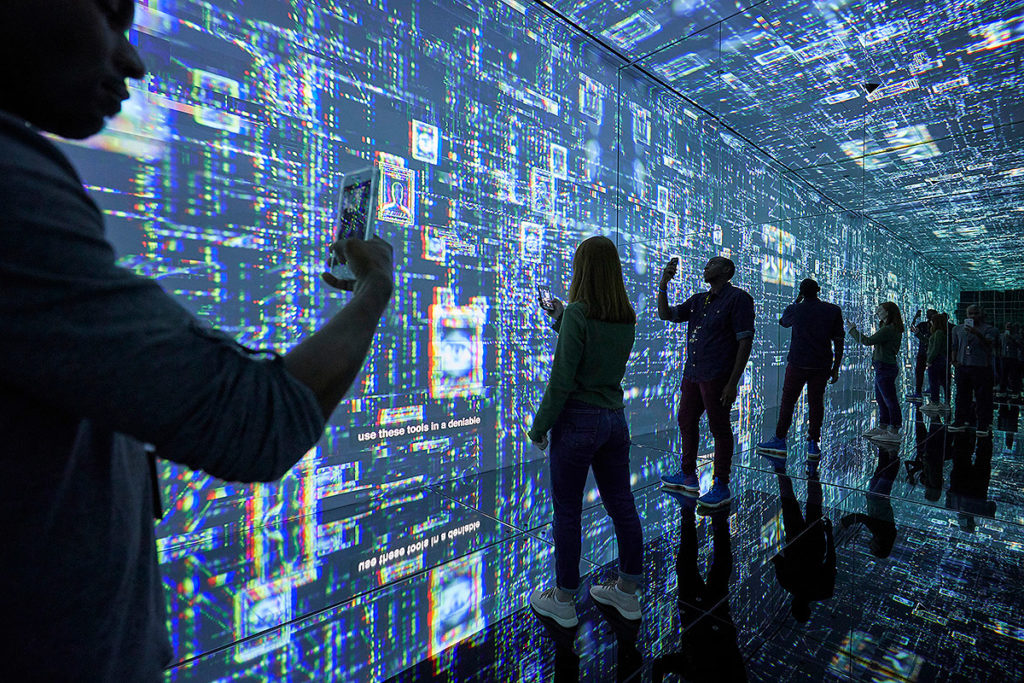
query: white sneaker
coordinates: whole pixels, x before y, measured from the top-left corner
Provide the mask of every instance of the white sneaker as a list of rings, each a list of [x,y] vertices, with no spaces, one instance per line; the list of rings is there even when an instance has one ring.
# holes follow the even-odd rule
[[[873,438],[888,432],[888,427],[883,425],[879,425],[862,433],[862,437],[869,438]]]
[[[538,589],[533,592],[530,599],[530,605],[535,612],[554,621],[561,626],[567,628],[575,627],[579,623],[574,603],[558,601],[555,596],[556,586],[545,589]]]
[[[639,620],[642,616],[639,601],[636,595],[624,592],[613,583],[605,585],[593,585],[589,591],[592,598],[598,603],[615,608],[624,619],[631,620]]]

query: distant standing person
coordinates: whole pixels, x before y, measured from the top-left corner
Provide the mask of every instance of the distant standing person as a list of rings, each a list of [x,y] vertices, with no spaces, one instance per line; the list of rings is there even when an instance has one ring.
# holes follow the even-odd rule
[[[927,371],[929,386],[929,403],[924,406],[924,410],[941,410],[947,407],[939,402],[940,388],[944,393],[946,401],[950,403],[950,385],[948,351],[947,343],[948,339],[947,320],[946,314],[937,314],[930,317],[930,327],[931,331],[926,350]]]
[[[529,602],[534,611],[566,628],[579,624],[574,602],[580,584],[581,520],[584,489],[591,468],[605,507],[614,524],[619,553],[619,581],[590,587],[591,598],[616,610],[627,620],[641,619],[640,604],[635,594],[643,575],[643,534],[630,486],[630,435],[624,415],[622,380],[634,341],[636,316],[626,294],[619,257],[615,245],[607,237],[596,236],[583,241],[576,250],[567,307],[556,299],[551,313],[559,335],[549,381],[528,436],[540,450],[548,449],[550,429],[550,466],[554,520],[555,585],[534,591]]]
[[[875,395],[879,413],[878,425],[862,434],[885,444],[899,444],[901,440],[902,410],[898,396],[895,381],[899,371],[897,357],[904,330],[904,325],[899,308],[894,302],[887,301],[878,305],[875,310],[875,315],[878,321],[878,328],[874,334],[868,335],[858,330],[852,322],[849,327],[849,334],[861,344],[873,347],[872,361],[875,372]]]
[[[931,319],[939,313],[933,309],[927,309],[924,320],[920,322],[921,310],[916,312],[911,323],[911,332],[918,341],[917,353],[915,360],[915,379],[914,392],[908,397],[908,401],[917,402],[922,401],[924,380],[928,363],[927,358],[927,349],[931,334]]]
[[[696,293],[680,305],[669,306],[666,286],[677,273],[678,259],[672,258],[663,269],[658,292],[659,319],[674,323],[688,322],[688,331],[678,419],[682,440],[681,472],[660,477],[666,488],[681,490],[690,496],[699,494],[699,482],[696,472],[700,416],[707,411],[709,427],[714,439],[714,483],[712,489],[698,499],[698,504],[710,508],[728,505],[732,496],[728,485],[734,445],[730,416],[732,406],[738,394],[738,385],[749,359],[754,332],[754,308],[752,296],[729,283],[735,272],[735,266],[729,258],[717,256],[710,259],[704,268],[703,279],[710,287],[709,291]]]
[[[820,457],[820,441],[824,410],[824,398],[827,382],[837,382],[844,349],[844,333],[842,312],[839,306],[822,301],[819,297],[820,285],[810,278],[801,281],[797,301],[786,308],[780,320],[781,327],[792,328],[792,332],[778,419],[774,437],[758,444],[758,451],[783,464],[787,455],[787,434],[792,423],[795,406],[805,386],[807,387],[808,409],[807,454],[808,467],[813,469]]]
[[[998,341],[998,333],[995,327],[985,322],[985,312],[981,306],[973,304],[968,307],[966,320],[954,330],[952,356],[955,370],[956,400],[953,423],[949,427],[950,432],[964,431],[973,419],[979,437],[991,436],[991,424],[993,416],[994,355]]]

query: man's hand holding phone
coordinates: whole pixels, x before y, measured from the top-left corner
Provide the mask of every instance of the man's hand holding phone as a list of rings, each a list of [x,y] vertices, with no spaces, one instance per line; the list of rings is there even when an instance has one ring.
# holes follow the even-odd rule
[[[660,283],[660,288],[664,289],[675,276],[677,272],[679,260],[678,257],[672,257],[664,267]]]
[[[329,272],[322,273],[322,279],[330,286],[341,290],[352,291],[356,294],[373,294],[381,296],[385,300],[389,299],[393,290],[393,251],[391,245],[378,237],[367,240],[355,238],[337,241],[332,244],[332,251],[335,257],[346,263],[355,276],[354,280],[340,279]]]

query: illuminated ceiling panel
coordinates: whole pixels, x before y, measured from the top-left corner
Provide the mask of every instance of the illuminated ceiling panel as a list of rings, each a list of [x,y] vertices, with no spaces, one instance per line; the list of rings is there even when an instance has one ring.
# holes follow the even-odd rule
[[[978,3],[882,2],[875,0],[771,0],[763,2],[559,1],[546,3],[708,111],[847,209],[860,211],[929,256],[934,263],[965,278],[965,287],[1024,287],[1024,3],[999,0]],[[867,83],[878,84],[869,94]]]

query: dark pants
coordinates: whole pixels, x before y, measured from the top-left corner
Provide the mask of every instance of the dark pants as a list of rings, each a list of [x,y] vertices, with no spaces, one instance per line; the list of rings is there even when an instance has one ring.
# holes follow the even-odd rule
[[[1015,358],[1005,357],[1002,360],[1002,370],[1001,387],[1004,392],[1012,393],[1016,393],[1020,391],[1021,367],[1021,362]]]
[[[581,553],[581,519],[583,498],[588,472],[592,467],[604,507],[613,521],[618,545],[620,576],[640,584],[642,577],[643,534],[630,486],[629,452],[630,438],[623,411],[600,408],[580,401],[569,400],[551,430],[550,466],[554,515],[554,533],[557,587],[572,593],[579,589],[579,565]]]
[[[728,376],[704,382],[694,382],[684,378],[681,383],[681,396],[677,418],[682,439],[682,473],[695,475],[699,442],[699,421],[702,414],[707,413],[709,426],[715,444],[714,457],[714,477],[722,483],[727,483],[729,479],[734,442],[730,418],[731,407],[723,406],[721,402],[721,394],[728,381]]]
[[[928,366],[927,370],[928,374],[930,400],[934,402],[939,402],[940,387],[944,393],[947,402],[950,402],[950,386],[949,365],[946,356],[940,355],[935,358]]]
[[[831,370],[809,369],[800,368],[789,364],[786,368],[779,415],[776,428],[776,437],[785,439],[791,425],[796,404],[805,385],[807,386],[808,414],[809,419],[808,430],[808,440],[819,441],[824,413],[824,395]]]
[[[991,366],[971,366],[961,365],[956,370],[956,388],[957,392],[954,418],[956,423],[965,424],[970,423],[972,411],[976,413],[976,424],[979,429],[987,429],[992,423],[994,406],[993,397],[994,374]]]
[[[896,389],[895,380],[898,374],[898,365],[878,361],[874,361],[875,375],[875,394],[879,409],[879,424],[890,425],[898,429],[902,427],[902,410]]]
[[[916,358],[915,363],[915,394],[919,396],[922,395],[922,389],[927,367],[928,366],[926,354],[919,353]]]

